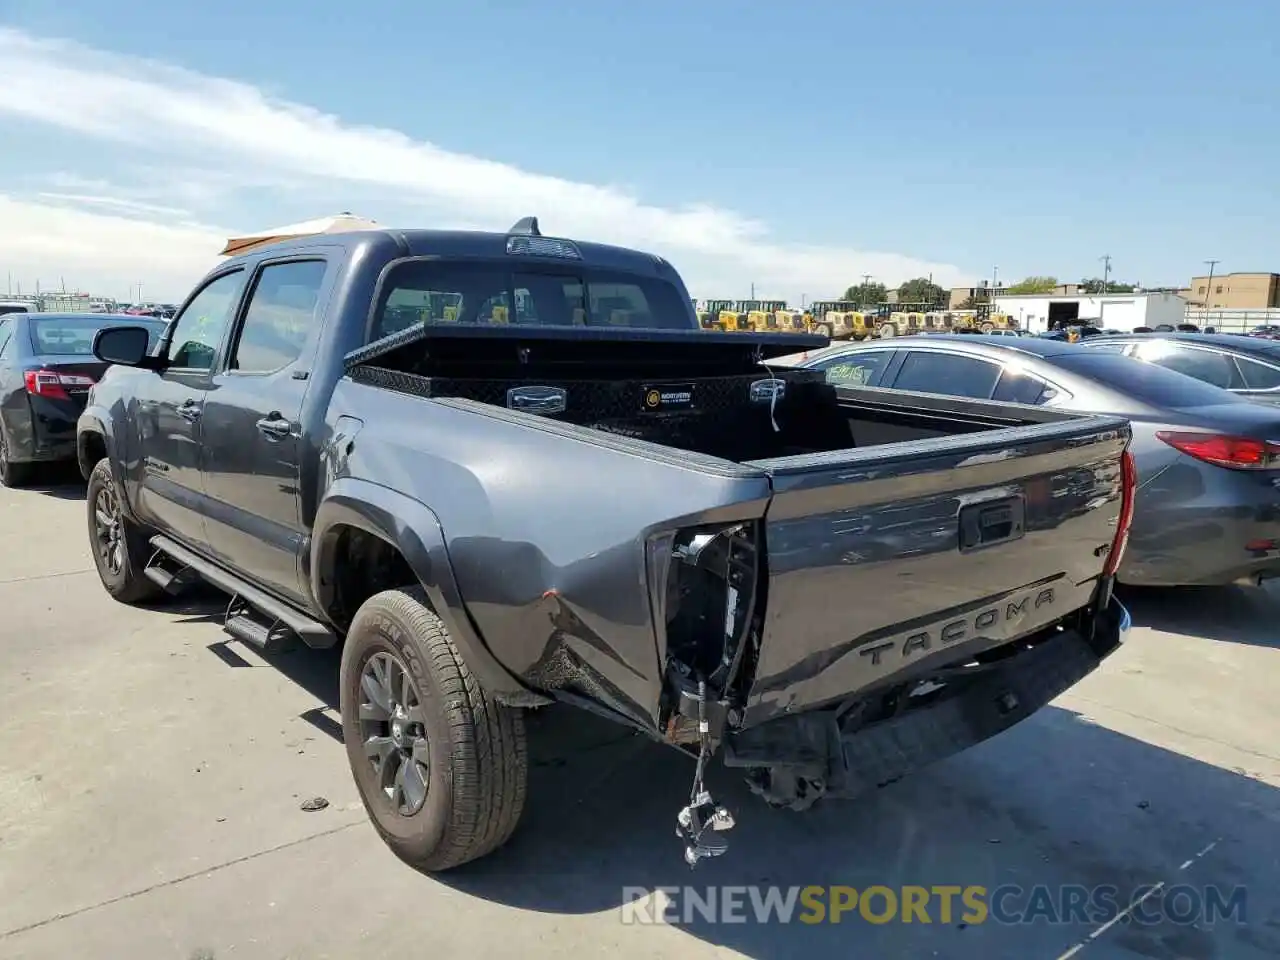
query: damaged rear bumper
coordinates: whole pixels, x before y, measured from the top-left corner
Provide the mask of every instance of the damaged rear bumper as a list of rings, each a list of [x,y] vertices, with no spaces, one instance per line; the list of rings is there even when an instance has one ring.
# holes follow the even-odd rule
[[[725,737],[724,761],[727,766],[750,768],[749,781],[755,790],[776,805],[802,808],[820,797],[851,797],[887,784],[992,737],[1031,715],[1084,678],[1123,643],[1131,629],[1131,616],[1119,601],[1112,598],[1091,621],[1087,636],[1083,629],[1064,629],[999,661],[956,670],[921,694],[914,691],[895,706],[892,715],[867,722],[857,704],[780,719]]]

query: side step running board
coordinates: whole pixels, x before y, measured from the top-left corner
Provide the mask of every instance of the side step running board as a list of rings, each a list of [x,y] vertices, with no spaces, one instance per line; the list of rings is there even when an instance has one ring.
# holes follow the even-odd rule
[[[248,644],[267,654],[278,653],[291,646],[296,633],[276,619],[268,622],[241,598],[237,596],[232,599],[228,606],[223,627],[228,634],[244,643]]]
[[[149,541],[152,547],[194,572],[214,586],[236,598],[292,631],[309,647],[320,649],[334,646],[339,639],[329,627],[283,603],[218,566],[198,556],[180,544],[163,535],[157,535]],[[226,628],[232,635],[260,646],[255,638],[259,631],[269,633],[268,628],[241,612],[232,615],[229,611]],[[176,576],[158,567],[153,576],[149,566],[147,576],[163,586],[170,584]],[[238,629],[245,625],[244,637]],[[241,624],[240,620],[248,620],[248,625]]]
[[[195,571],[188,567],[181,567],[175,571],[170,569],[163,565],[163,561],[169,557],[161,551],[157,551],[143,572],[146,577],[155,583],[167,593],[173,596],[177,596],[194,581],[199,579]]]

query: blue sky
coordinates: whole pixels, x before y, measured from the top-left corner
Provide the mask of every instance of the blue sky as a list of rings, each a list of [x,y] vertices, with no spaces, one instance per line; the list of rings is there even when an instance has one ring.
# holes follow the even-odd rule
[[[673,2],[615,3],[417,2],[377,16],[328,0],[178,5],[0,0],[0,64],[18,63],[27,85],[0,82],[0,142],[20,145],[0,152],[0,274],[73,273],[79,285],[144,281],[155,296],[176,297],[213,259],[209,238],[350,209],[394,226],[453,224],[500,228],[524,213],[538,213],[547,231],[588,233],[666,253],[702,296],[778,295],[832,296],[867,272],[892,283],[929,270],[944,282],[1045,273],[1071,280],[1100,271],[1099,256],[1111,253],[1116,276],[1149,284],[1183,284],[1212,256],[1223,270],[1280,270],[1280,192],[1274,185],[1280,106],[1280,6],[1257,3],[966,3]],[[301,126],[279,127],[277,108]]]

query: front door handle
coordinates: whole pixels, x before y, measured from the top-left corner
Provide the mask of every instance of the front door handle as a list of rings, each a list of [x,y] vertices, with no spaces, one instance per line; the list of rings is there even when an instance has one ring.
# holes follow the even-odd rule
[[[281,439],[289,436],[292,430],[292,423],[277,412],[273,412],[266,417],[258,420],[256,424],[257,429],[269,440]]]
[[[196,401],[192,399],[188,399],[181,404],[177,409],[178,414],[187,421],[194,422],[201,416],[202,410],[201,405]]]

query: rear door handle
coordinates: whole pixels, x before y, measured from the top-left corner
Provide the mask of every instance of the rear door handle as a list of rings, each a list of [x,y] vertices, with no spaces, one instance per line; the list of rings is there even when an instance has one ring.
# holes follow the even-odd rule
[[[181,404],[177,409],[178,414],[186,420],[190,422],[195,422],[201,416],[202,410],[201,404],[192,399],[188,399]]]
[[[257,429],[269,440],[281,439],[289,436],[292,430],[292,423],[277,412],[273,412],[266,417],[258,420],[256,424]]]

